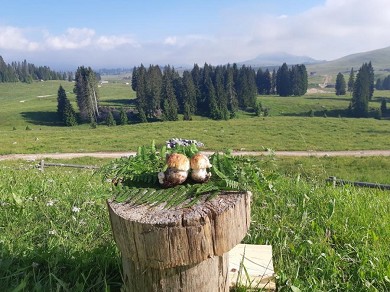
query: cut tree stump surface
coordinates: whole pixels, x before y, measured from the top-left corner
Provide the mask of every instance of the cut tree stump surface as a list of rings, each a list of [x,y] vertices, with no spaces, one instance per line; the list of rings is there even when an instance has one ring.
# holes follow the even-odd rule
[[[108,201],[111,222],[114,238],[123,256],[153,268],[167,268],[197,263],[214,256],[222,256],[242,240],[246,234],[250,224],[250,192],[244,193],[228,193],[219,195],[209,201],[201,201],[195,205],[187,208],[179,207],[166,209],[161,205],[154,206],[144,205],[132,205],[125,203],[117,203],[113,201]]]

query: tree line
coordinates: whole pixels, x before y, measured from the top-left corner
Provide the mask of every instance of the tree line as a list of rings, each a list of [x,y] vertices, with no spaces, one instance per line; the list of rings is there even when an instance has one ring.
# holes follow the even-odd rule
[[[178,114],[183,114],[184,120],[191,120],[193,115],[201,115],[217,120],[234,118],[239,110],[254,110],[257,106],[257,94],[278,94],[283,97],[292,95],[299,96],[306,93],[308,84],[306,67],[302,65],[295,65],[289,68],[285,63],[276,71],[271,72],[267,69],[263,72],[262,68],[256,71],[250,67],[233,65],[213,66],[206,63],[200,68],[196,63],[191,70],[184,71],[182,76],[171,66],[165,66],[162,71],[158,65],[151,65],[147,68],[141,64],[139,67],[134,67],[132,77],[132,88],[136,93],[137,108],[141,121],[145,122],[149,119],[161,118],[163,120],[178,120]]]
[[[6,64],[2,57],[0,55],[0,83],[11,82],[21,82],[30,83],[36,80],[63,80],[72,79],[72,73],[58,72],[55,71],[46,66],[36,66],[33,64],[29,63],[25,60],[21,62],[13,62],[10,64]]]
[[[375,85],[375,89],[378,90],[390,90],[390,75],[389,75],[385,77],[384,76],[383,80],[380,78],[377,79]]]
[[[182,75],[169,65],[162,68],[156,65],[151,65],[147,68],[142,65],[133,68],[131,87],[136,93],[136,105],[138,122],[145,122],[154,120],[173,121],[178,120],[179,114],[183,115],[183,120],[191,120],[194,115],[199,115],[218,120],[234,118],[239,110],[252,111],[258,116],[263,112],[265,116],[270,112],[267,108],[263,108],[257,100],[257,94],[278,94],[282,96],[295,95],[304,95],[307,89],[307,73],[304,65],[296,65],[289,68],[284,64],[278,70],[271,73],[266,69],[263,73],[262,69],[255,70],[250,67],[233,65],[218,66],[214,67],[206,63],[202,68],[195,64],[191,70],[184,71]],[[58,91],[58,114],[63,123],[68,126],[72,126],[80,122],[88,122],[94,125],[103,120],[109,125],[115,125],[116,123],[111,110],[102,110],[99,106],[99,94],[96,86],[100,76],[90,68],[82,67],[78,68],[75,74],[75,83],[73,92],[75,93],[79,112],[78,118],[67,97],[61,85]],[[126,111],[121,107],[119,114],[119,124],[126,124],[128,120]]]

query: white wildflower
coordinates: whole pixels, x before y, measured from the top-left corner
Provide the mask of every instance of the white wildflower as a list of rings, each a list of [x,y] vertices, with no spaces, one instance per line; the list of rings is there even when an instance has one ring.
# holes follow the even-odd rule
[[[80,213],[80,208],[76,207],[78,206],[73,206],[72,208],[72,212],[78,213],[79,211]]]
[[[31,266],[34,268],[36,268],[40,265],[38,263],[34,262],[33,262]]]
[[[48,234],[49,232],[49,235],[56,235],[57,234],[56,230],[49,230]]]
[[[49,200],[46,204],[46,206],[52,206],[58,201],[54,200]]]

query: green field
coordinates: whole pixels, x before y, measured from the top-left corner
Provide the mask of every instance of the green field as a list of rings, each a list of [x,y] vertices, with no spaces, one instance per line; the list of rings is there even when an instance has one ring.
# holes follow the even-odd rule
[[[271,149],[276,150],[346,150],[389,149],[390,120],[360,119],[348,118],[344,116],[344,111],[348,106],[350,100],[346,97],[337,97],[333,94],[306,95],[302,97],[259,96],[264,107],[270,108],[270,117],[257,117],[250,113],[240,112],[238,118],[226,121],[215,121],[196,116],[193,121],[160,122],[111,127],[99,125],[96,130],[85,124],[71,128],[60,126],[56,116],[58,81],[49,81],[30,84],[0,84],[0,133],[1,137],[0,154],[21,153],[119,151],[134,151],[138,145],[154,140],[160,145],[170,138],[177,137],[200,140],[205,144],[207,149],[222,149],[227,148],[253,150]],[[101,106],[122,106],[131,107],[130,100],[135,94],[125,82],[103,84],[100,88]],[[74,105],[73,83],[64,81],[62,84]],[[379,108],[379,98],[374,98],[369,107]],[[377,96],[389,95],[389,92],[376,92]],[[309,110],[313,110],[315,117],[309,117]]]
[[[347,186],[334,188],[325,184],[322,179],[330,167],[328,159],[301,158],[299,163],[305,167],[293,167],[299,162],[262,157],[265,179],[261,185],[253,186],[252,221],[250,231],[244,242],[254,244],[272,244],[273,256],[278,291],[351,291],[388,291],[390,287],[390,248],[388,241],[390,230],[388,223],[390,219],[390,198],[388,192],[371,189],[359,189]],[[121,284],[121,269],[120,256],[112,237],[105,199],[110,197],[110,184],[102,182],[98,175],[92,175],[92,171],[67,168],[47,168],[42,173],[31,163],[20,161],[5,161],[0,164],[0,291],[119,291]],[[337,158],[338,165],[355,164],[354,168],[349,172],[351,179],[360,177],[362,169],[367,170],[368,179],[373,179],[376,175],[368,166],[367,159]],[[108,161],[83,158],[67,162],[82,164],[101,165]],[[387,158],[379,167],[384,167],[390,163]]]
[[[390,247],[388,243],[390,236],[390,200],[389,191],[356,188],[349,186],[333,187],[325,183],[326,177],[333,176],[347,180],[389,184],[390,157],[308,157],[302,158],[265,156],[260,158],[265,179],[261,185],[253,185],[252,221],[250,231],[244,243],[272,244],[278,291],[390,291]],[[226,121],[215,121],[197,117],[193,121],[161,122],[111,127],[100,125],[94,130],[87,125],[68,128],[59,125],[56,116],[56,98],[59,82],[52,81],[29,84],[0,84],[0,133],[1,137],[0,154],[20,153],[119,151],[134,151],[138,145],[148,145],[154,139],[159,147],[169,138],[176,137],[195,139],[203,142],[209,150],[235,149],[258,150],[358,150],[390,148],[390,120],[360,119],[346,118],[343,113],[349,102],[348,97],[337,97],[331,93],[295,97],[259,96],[263,106],[270,109],[270,117],[256,117],[249,113],[240,112],[237,119]],[[80,170],[69,168],[46,168],[43,173],[36,168],[35,162],[15,161],[0,161],[0,291],[119,291],[122,282],[120,256],[112,237],[105,200],[110,196],[110,186],[89,170]],[[103,85],[99,89],[103,106],[132,106],[129,100],[135,97],[129,86],[118,81]],[[86,157],[65,162],[101,166],[108,160]],[[380,96],[389,97],[390,92],[377,92],[369,107],[378,108]],[[73,83],[61,82],[74,106]],[[308,117],[311,109],[316,117]]]

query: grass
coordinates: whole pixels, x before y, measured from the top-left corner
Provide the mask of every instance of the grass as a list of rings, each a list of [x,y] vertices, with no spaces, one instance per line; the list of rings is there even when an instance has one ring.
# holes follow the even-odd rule
[[[360,189],[347,186],[334,188],[323,183],[321,179],[325,172],[351,165],[348,178],[357,178],[363,170],[370,175],[370,180],[378,174],[369,165],[376,165],[384,170],[390,159],[368,158],[310,158],[294,159],[277,158],[271,159],[263,157],[264,170],[269,182],[257,187],[252,206],[252,221],[250,231],[244,242],[255,244],[272,244],[277,283],[279,291],[360,291],[388,291],[390,287],[390,247],[387,242],[390,237],[390,193],[371,189]],[[47,168],[42,173],[31,163],[20,161],[2,161],[0,165],[0,291],[118,291],[121,285],[121,265],[118,251],[112,238],[105,200],[110,194],[110,186],[102,181],[90,171],[65,168]],[[107,160],[87,158],[66,160],[70,163],[96,165],[106,164]]]
[[[344,111],[349,103],[348,97],[337,97],[333,94],[306,95],[302,97],[259,96],[263,106],[270,108],[270,117],[257,117],[249,113],[239,113],[239,118],[227,121],[215,121],[196,116],[193,121],[160,122],[111,127],[101,125],[92,130],[88,124],[70,128],[60,126],[56,116],[58,81],[48,81],[29,84],[0,83],[0,101],[2,105],[0,109],[0,133],[1,137],[0,154],[51,152],[134,151],[138,146],[155,139],[157,144],[161,145],[167,140],[173,137],[195,139],[203,142],[208,149],[221,149],[225,148],[253,150],[262,150],[268,148],[276,150],[348,150],[389,149],[389,120],[357,119],[344,117]],[[132,107],[131,101],[136,95],[124,81],[104,84],[99,89],[102,106]],[[72,83],[63,80],[62,84],[74,106],[76,107]],[[378,109],[380,97],[390,95],[390,91],[376,91],[374,99],[369,106]],[[314,110],[315,117],[309,117],[309,110]],[[30,130],[26,130],[27,125]]]
[[[386,184],[390,184],[390,178],[387,170],[390,169],[390,157],[306,157],[275,157],[275,163],[273,169],[282,174],[289,177],[295,177],[299,176],[305,179],[309,179],[315,181],[323,181],[331,176],[335,176],[338,178],[351,181],[356,181]]]
[[[0,165],[0,205],[2,210],[0,216],[0,291],[103,291],[109,288],[113,289],[121,286],[119,254],[115,248],[109,226],[105,203],[102,197],[108,190],[107,185],[103,185],[98,178],[92,176],[90,171],[48,169],[43,174],[30,164],[22,163],[13,163]]]
[[[370,189],[359,189],[348,186],[334,188],[324,184],[324,179],[331,175],[346,179],[390,184],[386,171],[390,166],[390,159],[386,157],[354,158],[281,158],[263,159],[269,182],[257,188],[252,207],[252,225],[245,243],[272,244],[279,291],[331,291],[390,291],[390,248],[387,241],[390,236],[390,201],[389,192]],[[214,121],[197,117],[191,122],[182,121],[109,127],[99,125],[97,129],[91,129],[87,124],[68,129],[59,125],[56,116],[56,98],[59,82],[52,81],[29,84],[0,84],[0,133],[1,137],[0,154],[17,153],[118,151],[135,151],[137,146],[150,143],[154,138],[158,146],[174,136],[202,141],[208,149],[234,149],[259,150],[270,148],[276,150],[348,150],[389,149],[390,120],[358,119],[346,118],[343,113],[349,102],[348,97],[337,97],[331,93],[283,98],[273,96],[259,97],[265,107],[271,108],[271,116],[264,118],[241,112],[238,119],[226,121]],[[87,170],[48,168],[42,173],[31,163],[19,161],[1,161],[0,167],[0,291],[119,291],[121,284],[121,265],[118,251],[112,238],[105,200],[110,193],[109,186]],[[102,106],[130,106],[134,94],[124,82],[104,84],[99,88]],[[102,165],[106,160],[84,158],[68,161],[81,164]],[[390,92],[377,92],[370,106],[378,109],[380,97],[390,97]],[[73,83],[61,82],[74,106]],[[307,117],[310,110],[314,110],[315,118]]]

